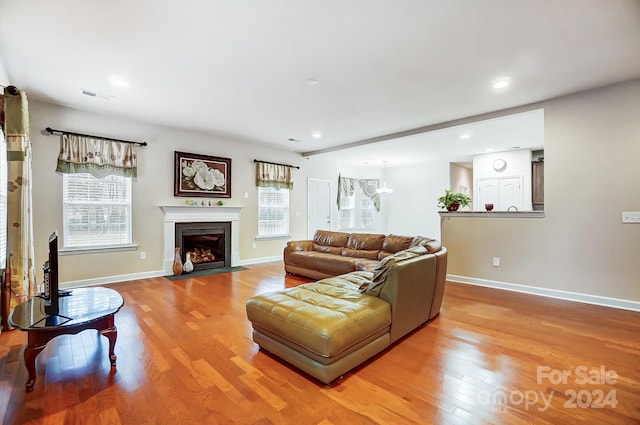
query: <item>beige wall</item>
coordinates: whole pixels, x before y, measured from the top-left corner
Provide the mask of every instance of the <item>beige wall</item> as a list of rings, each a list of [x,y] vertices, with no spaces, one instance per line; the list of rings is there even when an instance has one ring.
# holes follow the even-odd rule
[[[389,179],[395,191],[388,204],[386,233],[419,234],[441,238],[450,251],[449,273],[454,275],[640,301],[640,263],[637,250],[640,239],[640,225],[621,224],[621,211],[640,211],[640,142],[640,85],[637,81],[574,95],[536,105],[545,109],[545,219],[500,219],[456,218],[443,221],[440,229],[430,229],[428,219],[432,216],[438,221],[435,200],[449,183],[449,165],[422,167],[424,175],[403,170],[387,170]],[[31,100],[34,182],[34,222],[36,249],[36,268],[39,278],[46,253],[46,238],[53,229],[62,230],[61,177],[54,172],[59,138],[40,133],[47,126],[81,132],[149,142],[149,147],[139,149],[140,174],[134,185],[134,242],[147,253],[147,260],[139,260],[139,251],[61,256],[61,281],[65,282],[124,275],[149,274],[162,270],[162,216],[158,204],[184,204],[184,198],[173,198],[173,150],[232,157],[232,198],[225,204],[242,206],[240,244],[241,262],[280,257],[286,240],[256,241],[257,209],[253,158],[301,165],[294,174],[296,181],[291,197],[291,239],[306,239],[306,189],[308,176],[332,181],[332,200],[336,194],[337,160],[343,152],[304,159],[295,153],[211,135],[156,126],[80,111]],[[417,198],[410,188],[407,175],[420,179],[423,193]],[[493,256],[501,257],[501,267],[491,267]],[[402,199],[424,203],[407,208]],[[332,216],[335,227],[337,211],[332,202]]]
[[[636,301],[640,301],[640,224],[621,224],[621,211],[640,211],[640,80],[573,95],[543,103],[545,114],[545,218],[450,218],[442,220],[442,239],[450,252],[448,273],[455,275]],[[501,267],[491,267],[491,257],[501,257]]]
[[[461,192],[463,187],[467,188],[466,194],[471,197],[473,197],[473,182],[474,180],[473,169],[454,163],[450,163],[450,175],[451,183],[450,187],[453,192]],[[474,209],[473,199],[470,205],[464,209],[470,210]]]
[[[286,239],[257,241],[257,190],[255,186],[255,159],[299,165],[302,169],[294,171],[294,188],[291,195],[291,234],[293,239],[306,239],[307,177],[325,178],[335,181],[335,162],[327,164],[326,160],[321,158],[306,160],[297,154],[273,148],[195,132],[151,125],[77,110],[41,102],[30,100],[31,132],[33,147],[33,198],[36,269],[38,280],[42,279],[41,266],[47,255],[47,237],[54,229],[62,233],[61,176],[55,173],[56,159],[59,147],[59,136],[49,136],[42,130],[48,126],[59,129],[132,140],[148,140],[149,146],[138,149],[139,171],[133,186],[133,242],[138,245],[138,251],[60,256],[60,282],[78,281],[124,275],[157,274],[162,270],[163,244],[163,215],[158,205],[184,205],[187,198],[173,197],[174,150],[232,158],[232,198],[222,200],[228,206],[243,206],[240,221],[240,262],[281,256]],[[139,260],[139,251],[146,251],[147,260]],[[251,248],[255,241],[256,249]],[[243,198],[246,191],[248,198]]]

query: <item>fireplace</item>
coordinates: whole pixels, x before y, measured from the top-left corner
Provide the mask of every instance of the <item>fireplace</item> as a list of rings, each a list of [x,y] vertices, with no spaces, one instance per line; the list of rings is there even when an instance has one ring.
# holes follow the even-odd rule
[[[229,246],[230,252],[225,251],[225,260],[232,267],[240,265],[239,246],[240,222],[240,214],[242,207],[232,206],[203,206],[172,205],[168,206],[159,206],[164,216],[164,250],[163,269],[164,275],[173,275],[172,268],[176,243],[176,224],[185,223],[230,223],[230,231],[225,236],[225,246]],[[185,253],[181,252],[183,261]]]
[[[180,248],[180,252],[183,263],[188,253],[194,266],[194,270],[198,270],[228,267],[231,265],[231,224],[228,222],[191,222],[187,223],[175,223],[175,246]]]

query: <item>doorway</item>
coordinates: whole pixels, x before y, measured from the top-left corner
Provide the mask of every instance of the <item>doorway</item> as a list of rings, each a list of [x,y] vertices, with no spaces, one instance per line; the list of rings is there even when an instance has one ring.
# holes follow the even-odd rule
[[[308,180],[308,219],[307,232],[308,239],[312,239],[318,229],[331,230],[331,183],[329,180],[310,178]]]

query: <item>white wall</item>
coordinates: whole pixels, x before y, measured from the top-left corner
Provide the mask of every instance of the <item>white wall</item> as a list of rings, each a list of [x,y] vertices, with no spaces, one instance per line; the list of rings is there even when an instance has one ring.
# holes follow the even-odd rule
[[[392,168],[387,167],[385,173],[389,186],[393,188],[394,192],[383,197],[382,204],[384,223],[384,233],[390,233],[411,236],[418,235],[440,239],[440,219],[438,213],[437,200],[450,185],[449,168],[449,163],[426,163],[404,167]]]
[[[0,85],[5,86],[5,87],[9,85],[10,85],[10,81],[2,60],[1,56],[0,59]]]

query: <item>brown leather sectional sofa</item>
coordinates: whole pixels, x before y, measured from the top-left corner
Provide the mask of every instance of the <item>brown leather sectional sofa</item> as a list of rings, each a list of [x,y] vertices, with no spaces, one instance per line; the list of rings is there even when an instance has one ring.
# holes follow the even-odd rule
[[[413,237],[393,235],[353,233],[317,230],[312,240],[296,241],[288,242],[284,250],[284,264],[286,273],[297,274],[316,279],[320,279],[356,271],[372,271],[384,257],[415,246],[421,245],[426,247],[429,254],[441,251],[441,243],[434,239],[418,236]]]
[[[442,303],[446,278],[447,250],[433,239],[395,236],[351,234],[318,231],[313,241],[291,242],[285,250],[285,264],[288,271],[313,277],[334,273],[332,277],[286,289],[254,296],[246,302],[247,316],[253,326],[253,340],[263,349],[274,354],[314,377],[327,384],[376,354],[437,315]],[[372,258],[354,256],[354,251],[361,251]],[[344,271],[348,273],[334,276]]]

